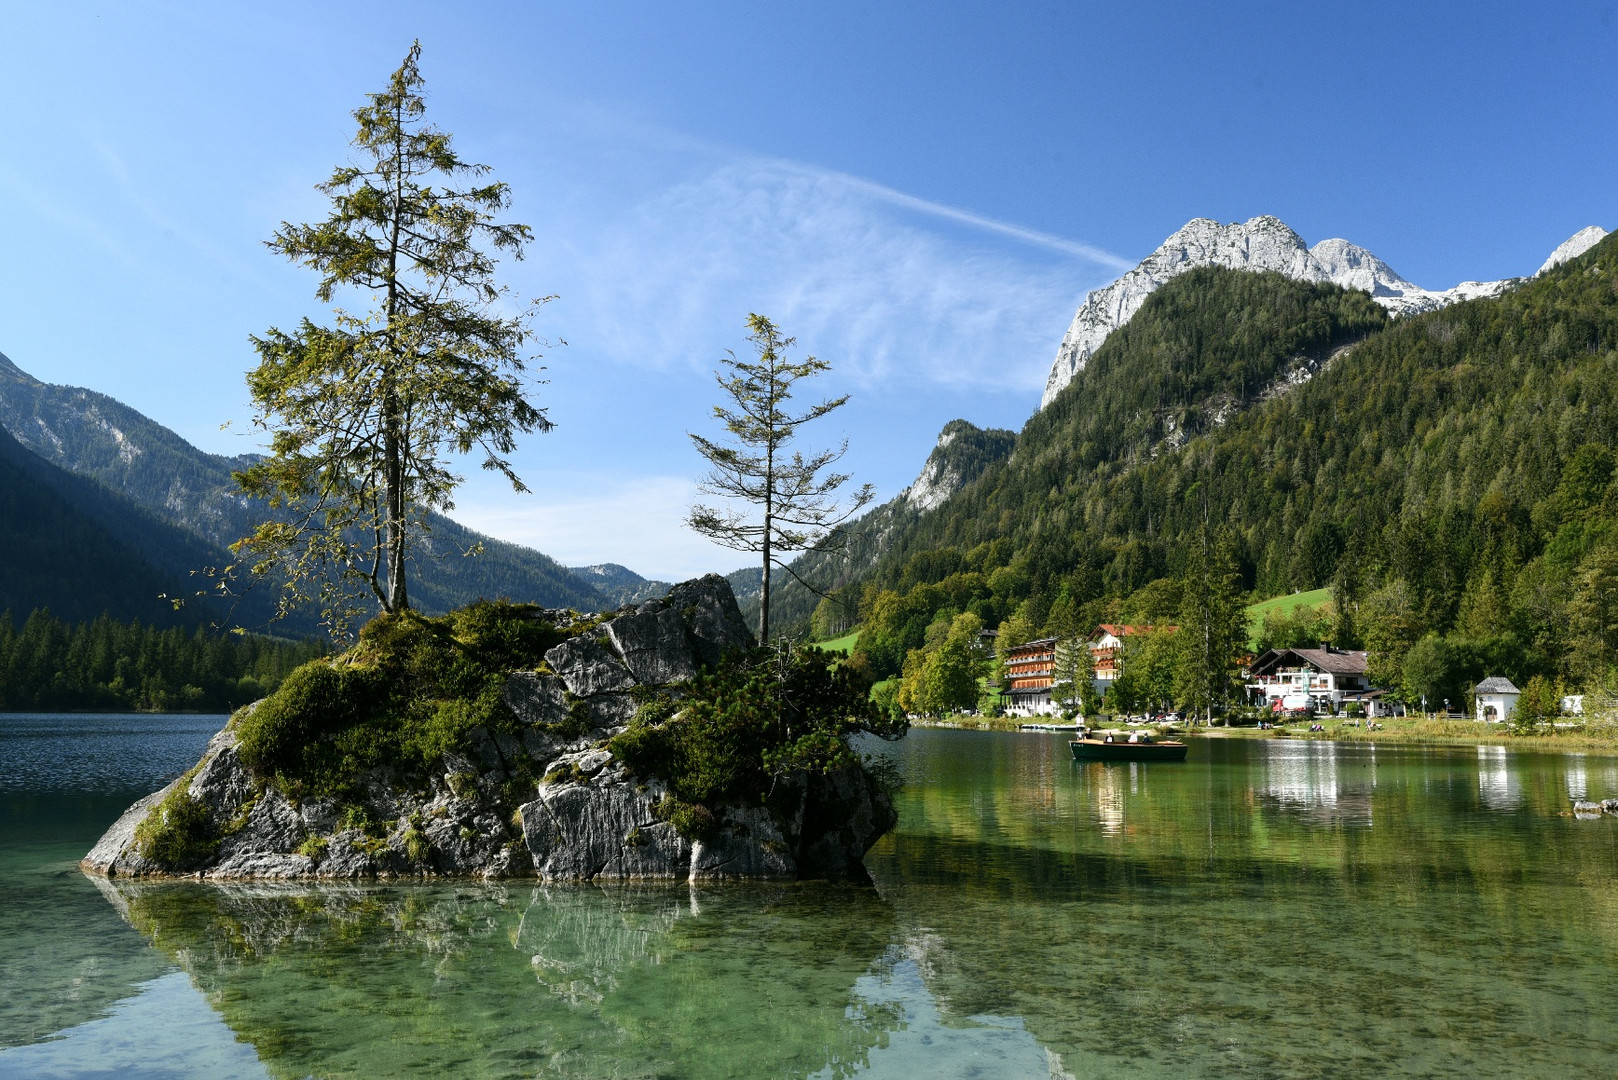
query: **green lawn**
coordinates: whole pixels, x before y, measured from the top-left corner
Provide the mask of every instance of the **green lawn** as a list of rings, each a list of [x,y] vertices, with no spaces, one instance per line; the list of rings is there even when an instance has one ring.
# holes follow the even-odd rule
[[[1250,644],[1256,644],[1258,634],[1266,614],[1273,611],[1283,614],[1290,614],[1299,608],[1305,607],[1316,608],[1331,600],[1331,588],[1320,588],[1312,590],[1276,597],[1251,605],[1246,609],[1249,623]]]
[[[814,643],[818,647],[827,651],[840,653],[847,655],[851,653],[858,639],[860,632],[858,628],[840,637],[831,640]]]

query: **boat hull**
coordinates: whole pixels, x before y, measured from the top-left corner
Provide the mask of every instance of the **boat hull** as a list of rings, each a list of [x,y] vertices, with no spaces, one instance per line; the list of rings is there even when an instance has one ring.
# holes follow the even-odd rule
[[[1088,739],[1068,742],[1074,759],[1080,761],[1185,761],[1188,749],[1187,744],[1176,742],[1133,743],[1125,741],[1108,742]]]

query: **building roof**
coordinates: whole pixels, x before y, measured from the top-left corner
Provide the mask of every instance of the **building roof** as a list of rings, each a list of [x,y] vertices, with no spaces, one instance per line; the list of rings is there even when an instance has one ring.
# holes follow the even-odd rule
[[[1159,627],[1152,625],[1099,624],[1097,630],[1120,638],[1129,635],[1153,632],[1159,630],[1174,632],[1179,627],[1171,625]]]
[[[1289,648],[1268,650],[1255,659],[1250,669],[1253,675],[1265,673],[1286,662],[1303,663],[1319,671],[1337,675],[1365,675],[1367,668],[1367,654],[1361,650],[1344,650],[1326,647],[1315,649]]]
[[[1034,640],[1008,650],[1009,655],[1024,651],[1047,651],[1056,643],[1057,639],[1053,637]]]
[[[1506,677],[1489,677],[1480,682],[1475,689],[1476,693],[1491,694],[1517,694],[1521,692]]]

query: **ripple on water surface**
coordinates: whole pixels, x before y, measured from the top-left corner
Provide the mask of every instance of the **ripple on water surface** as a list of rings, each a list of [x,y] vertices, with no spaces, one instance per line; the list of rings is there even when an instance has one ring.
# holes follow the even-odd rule
[[[93,1074],[84,1050],[101,1042],[123,1054],[145,1037],[160,1056],[189,1040],[198,1074],[381,1075],[628,1077],[1038,1076],[1603,1075],[1618,1058],[1618,1008],[1608,986],[1618,953],[1618,822],[1566,817],[1569,798],[1618,795],[1618,762],[1608,756],[1496,753],[1496,749],[1197,741],[1184,765],[1074,764],[1061,737],[920,730],[891,748],[906,777],[899,827],[868,856],[877,890],[812,884],[691,890],[688,886],[545,887],[526,882],[320,887],[117,883],[104,890],[42,858],[54,841],[13,856],[7,902],[27,880],[28,931],[0,905],[0,958],[11,972],[25,931],[37,944],[23,991],[0,1005],[0,1041],[35,1043],[0,1053],[0,1074]],[[109,965],[124,997],[91,998],[51,972],[51,955],[63,971]],[[219,718],[171,738],[194,740],[175,768],[157,752],[143,772],[148,790],[192,762]]]

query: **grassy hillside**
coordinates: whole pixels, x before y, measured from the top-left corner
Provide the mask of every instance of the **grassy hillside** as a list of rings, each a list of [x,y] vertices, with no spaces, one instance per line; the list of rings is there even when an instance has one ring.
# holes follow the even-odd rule
[[[829,652],[840,653],[846,655],[852,652],[856,645],[861,632],[857,629],[834,639],[814,643],[820,648]]]

